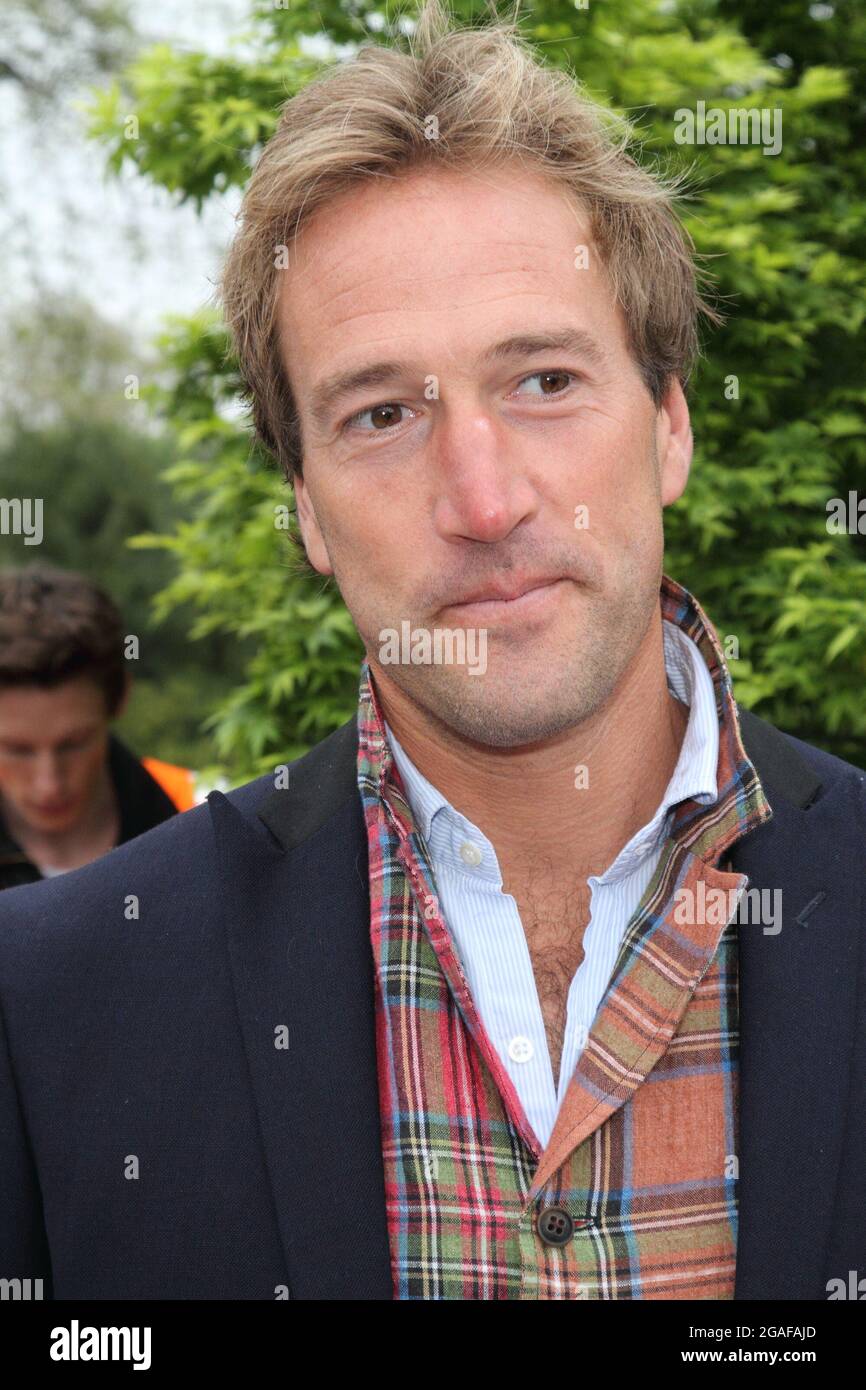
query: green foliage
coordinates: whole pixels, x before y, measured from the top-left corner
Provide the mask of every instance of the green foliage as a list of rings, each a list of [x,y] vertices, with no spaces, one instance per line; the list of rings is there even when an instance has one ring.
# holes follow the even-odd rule
[[[127,709],[113,726],[113,731],[138,757],[151,756],[193,769],[207,787],[225,772],[226,762],[216,762],[212,735],[203,730],[204,717],[215,696],[225,698],[234,683],[224,676],[204,676],[199,668],[186,667],[171,671],[157,679],[136,677]]]
[[[153,613],[153,593],[171,582],[176,567],[172,556],[130,550],[128,537],[143,530],[170,532],[186,518],[185,504],[160,476],[178,457],[172,434],[154,430],[153,412],[128,397],[125,387],[131,376],[146,380],[154,372],[126,337],[80,301],[40,300],[11,322],[0,379],[0,495],[43,499],[43,538],[39,547],[29,547],[19,535],[0,536],[0,564],[18,566],[44,562],[85,574],[108,592],[123,615],[124,631],[139,637],[139,658],[129,666],[134,678],[131,703],[116,728],[140,752],[202,769],[213,761],[213,739],[200,733],[201,721],[241,678],[245,651],[235,640],[216,633],[191,649],[186,612]]]
[[[637,156],[651,166],[690,170],[694,192],[681,211],[722,296],[728,323],[713,334],[690,394],[697,454],[688,491],[666,514],[667,571],[695,593],[722,635],[737,634],[740,655],[730,663],[738,699],[783,728],[866,765],[866,537],[827,534],[827,502],[865,484],[866,392],[863,375],[866,298],[866,111],[861,98],[866,42],[866,12],[850,0],[838,2],[831,15],[787,0],[769,7],[754,0],[605,0],[582,11],[566,0],[545,0],[525,11],[521,26],[548,62],[564,67],[634,123]],[[300,574],[274,512],[291,501],[229,407],[238,385],[218,322],[202,315],[174,326],[163,347],[176,382],[161,404],[182,431],[184,461],[169,474],[172,485],[196,511],[170,535],[139,542],[174,553],[179,573],[159,599],[161,612],[188,601],[198,608],[196,633],[220,631],[252,644],[244,684],[224,701],[212,722],[218,750],[252,773],[274,765],[335,727],[353,707],[361,647],[334,588]],[[130,159],[143,174],[197,203],[245,182],[251,162],[275,125],[280,104],[322,67],[303,50],[302,36],[324,32],[337,44],[402,43],[407,8],[336,0],[316,6],[300,0],[284,8],[255,4],[244,57],[232,61],[151,49],[93,107],[93,129],[106,143],[115,169]],[[678,146],[673,139],[675,113],[700,101],[712,106],[778,108],[783,112],[783,151],[775,157],[749,146]],[[485,22],[487,7],[459,0],[451,8],[464,19]],[[126,138],[122,121],[129,112],[139,116],[138,139]]]
[[[39,561],[82,572],[105,586],[125,617],[126,631],[141,636],[141,669],[155,677],[163,665],[186,646],[183,628],[175,623],[159,642],[150,643],[150,600],[155,588],[171,579],[171,565],[160,557],[157,565],[146,557],[131,557],[125,543],[130,535],[144,527],[171,527],[179,514],[168,487],[160,482],[160,473],[172,458],[170,442],[143,437],[115,422],[79,423],[73,431],[63,421],[39,430],[18,429],[0,451],[0,475],[3,495],[43,497],[43,541],[39,547],[26,547],[21,536],[0,537],[0,556],[4,565],[24,565]]]
[[[190,634],[194,640],[219,632],[250,645],[245,676],[205,726],[213,729],[217,755],[230,767],[257,773],[273,767],[275,758],[294,758],[345,720],[351,691],[356,689],[363,648],[346,610],[329,581],[309,581],[300,574],[294,545],[293,496],[259,452],[250,448],[246,434],[219,412],[238,385],[225,377],[226,336],[214,313],[203,312],[194,319],[176,322],[161,340],[165,359],[174,368],[175,388],[154,392],[177,427],[183,457],[164,474],[188,508],[189,517],[167,535],[144,534],[130,540],[131,547],[166,550],[178,557],[177,577],[157,596],[156,613],[161,618],[183,603],[199,610]]]

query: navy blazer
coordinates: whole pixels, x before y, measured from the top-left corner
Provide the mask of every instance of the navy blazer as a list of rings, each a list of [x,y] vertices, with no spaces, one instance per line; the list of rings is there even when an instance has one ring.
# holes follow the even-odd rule
[[[389,1299],[393,1296],[385,1213],[375,1047],[374,970],[370,941],[366,835],[356,780],[357,731],[354,718],[293,766],[286,791],[265,776],[166,822],[68,875],[0,893],[0,1278],[43,1278],[46,1296],[62,1299]],[[737,1299],[826,1300],[829,1279],[866,1276],[866,925],[864,918],[866,774],[741,710],[743,739],[775,814],[731,851],[732,864],[755,888],[782,888],[783,926],[776,936],[747,924],[740,928],[740,1129]],[[288,1047],[274,1046],[282,1028],[288,1029]]]

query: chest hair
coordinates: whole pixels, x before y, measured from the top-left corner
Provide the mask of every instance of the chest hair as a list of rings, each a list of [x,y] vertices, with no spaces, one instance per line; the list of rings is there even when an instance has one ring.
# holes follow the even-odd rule
[[[527,880],[508,889],[516,901],[530,956],[546,1034],[555,1084],[558,1080],[567,1011],[567,997],[572,980],[584,957],[583,938],[589,920],[591,893],[588,883],[571,880],[558,884],[536,873]]]

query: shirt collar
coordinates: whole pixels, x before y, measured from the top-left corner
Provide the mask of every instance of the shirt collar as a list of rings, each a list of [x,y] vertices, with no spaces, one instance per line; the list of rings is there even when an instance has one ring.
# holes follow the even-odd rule
[[[689,717],[677,763],[662,799],[651,821],[635,834],[604,874],[591,880],[604,884],[616,881],[630,871],[656,847],[662,835],[669,810],[679,802],[691,796],[703,804],[712,804],[718,797],[716,770],[718,762],[719,736],[712,680],[696,643],[667,618],[663,623],[664,654],[669,690],[689,708]],[[419,771],[385,720],[385,731],[418,827],[429,845],[434,818],[441,813],[451,819],[463,834],[471,833],[482,841],[486,838],[451,805],[440,791]]]
[[[689,717],[676,767],[654,818],[631,839],[598,882],[612,881],[632,869],[666,833],[689,838],[695,853],[722,851],[743,834],[772,815],[756,772],[743,747],[730,675],[716,631],[695,596],[665,574],[660,589],[664,657],[669,690],[689,706]],[[428,843],[433,819],[441,811],[471,826],[413,764],[385,721],[366,657],[362,663],[359,693],[359,778],[374,776],[379,795],[395,801],[404,814],[406,830],[417,829]],[[690,829],[695,818],[721,798],[735,797],[742,810],[729,829],[703,840]]]

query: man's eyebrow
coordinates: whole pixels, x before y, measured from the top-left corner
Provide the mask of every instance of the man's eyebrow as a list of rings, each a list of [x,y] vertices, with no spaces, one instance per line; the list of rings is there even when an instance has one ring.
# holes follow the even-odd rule
[[[324,428],[329,424],[331,413],[340,401],[360,390],[386,384],[411,370],[408,363],[392,360],[374,363],[362,368],[337,373],[326,379],[312,390],[310,396],[310,409],[312,417],[319,426]]]
[[[584,330],[567,327],[557,330],[512,335],[488,347],[480,356],[479,365],[487,365],[512,359],[532,357],[544,352],[558,351],[584,357],[591,365],[602,366],[608,359],[608,353],[592,335]],[[339,401],[360,390],[385,385],[400,377],[410,376],[414,370],[411,363],[394,360],[383,360],[360,368],[337,373],[325,379],[312,390],[310,396],[310,411],[315,422],[323,429],[329,422],[331,413]]]
[[[532,356],[549,351],[560,351],[582,356],[595,365],[602,366],[608,359],[608,354],[597,340],[587,331],[569,327],[557,330],[513,335],[493,345],[482,354],[481,360],[482,364],[498,361],[504,361],[515,357]]]

